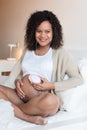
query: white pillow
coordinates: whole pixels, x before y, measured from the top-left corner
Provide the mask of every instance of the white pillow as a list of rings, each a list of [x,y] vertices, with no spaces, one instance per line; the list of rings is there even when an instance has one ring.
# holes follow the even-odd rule
[[[87,59],[85,58],[81,58],[78,62],[78,66],[81,74],[85,82],[86,80],[87,82]]]
[[[60,95],[63,101],[63,106],[62,104],[61,109],[66,110],[70,112],[81,112],[86,111],[87,113],[87,100],[86,102],[87,98],[87,59],[83,58],[84,59],[80,59],[78,62],[78,66],[81,74],[83,76],[84,82],[82,85],[78,86],[75,88],[70,89],[62,92],[60,92]]]

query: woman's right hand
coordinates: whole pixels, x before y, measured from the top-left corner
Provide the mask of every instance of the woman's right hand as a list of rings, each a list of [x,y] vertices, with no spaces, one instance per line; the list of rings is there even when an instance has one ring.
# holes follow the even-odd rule
[[[22,89],[23,84],[22,80],[16,79],[15,82],[16,90],[17,94],[21,99],[25,98],[25,94]]]

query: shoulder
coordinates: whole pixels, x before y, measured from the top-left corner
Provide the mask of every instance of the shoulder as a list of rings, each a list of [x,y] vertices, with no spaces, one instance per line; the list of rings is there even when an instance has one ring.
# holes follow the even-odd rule
[[[53,50],[53,57],[56,58],[54,57],[59,58],[69,60],[70,59],[74,60],[74,58],[70,52],[63,47],[58,48],[57,50]]]
[[[68,50],[67,50],[63,47],[61,47],[55,50],[53,48],[53,55],[57,55],[55,54],[60,55],[71,55]]]

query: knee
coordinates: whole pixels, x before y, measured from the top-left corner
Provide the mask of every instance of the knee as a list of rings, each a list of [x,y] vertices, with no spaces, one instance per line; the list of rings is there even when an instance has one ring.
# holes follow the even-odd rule
[[[56,95],[52,94],[48,94],[47,97],[47,103],[49,108],[53,109],[53,110],[57,108],[58,109],[60,103],[58,97]]]
[[[44,107],[42,107],[44,114],[44,116],[47,116],[55,114],[57,112],[60,105],[60,103],[58,97],[55,95],[50,93],[48,94],[44,97],[44,98],[42,102],[44,105],[45,106],[41,105]]]

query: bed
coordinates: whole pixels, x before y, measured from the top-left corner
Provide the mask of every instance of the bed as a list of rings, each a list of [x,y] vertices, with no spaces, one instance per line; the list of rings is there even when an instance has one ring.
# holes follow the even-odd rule
[[[82,75],[84,79],[84,84],[79,86],[76,87],[78,88],[73,89],[60,93],[60,95],[64,100],[64,104],[62,108],[58,113],[53,116],[49,117],[46,117],[46,120],[48,120],[48,124],[44,126],[37,125],[30,123],[27,122],[19,119],[15,117],[14,116],[13,112],[13,108],[12,108],[10,103],[5,101],[6,100],[0,99],[0,130],[45,130],[67,130],[87,130],[87,100],[86,102],[87,96],[87,51],[75,50],[69,50],[72,55],[74,56],[76,61],[78,65]],[[8,77],[9,76],[0,76],[0,83],[2,84]],[[79,104],[82,103],[82,105]],[[67,104],[68,101],[68,106]],[[65,109],[66,107],[66,111]]]

